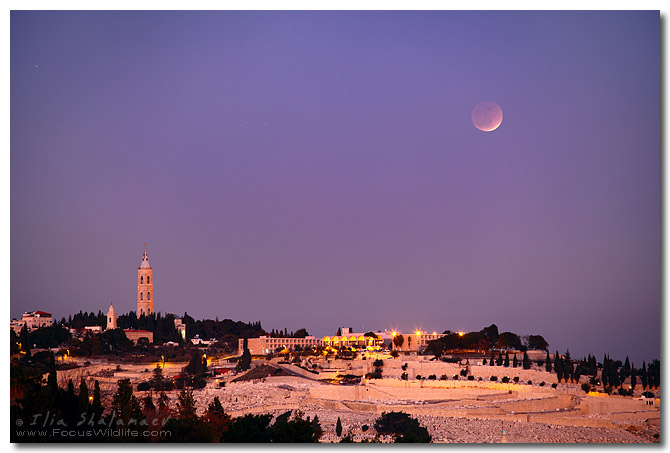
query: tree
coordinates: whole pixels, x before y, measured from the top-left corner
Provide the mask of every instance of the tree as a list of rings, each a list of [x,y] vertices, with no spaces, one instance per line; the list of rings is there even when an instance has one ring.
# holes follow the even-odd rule
[[[216,441],[215,434],[212,426],[207,422],[196,417],[190,417],[188,418],[181,418],[177,419],[171,418],[165,423],[164,430],[170,433],[170,436],[165,438],[166,441],[180,443],[208,443]]]
[[[341,421],[339,416],[336,423],[336,433],[338,437],[341,437],[342,431],[342,426]]]
[[[403,335],[399,334],[396,335],[392,337],[394,338],[392,340],[394,345],[399,349],[401,348],[404,342],[404,338]]]
[[[161,391],[159,395],[158,401],[158,405],[159,411],[163,412],[161,413],[166,413],[170,411],[170,400],[168,396],[166,395],[164,391]]]
[[[554,360],[554,366],[557,376],[557,382],[560,383],[562,378],[563,378],[563,360],[559,355],[557,350]]]
[[[516,352],[513,357],[513,366],[515,369],[518,365],[518,362],[516,354]]]
[[[304,328],[300,328],[302,329],[298,329],[294,334],[294,337],[297,338],[304,338],[310,335],[309,334]]]
[[[248,370],[251,366],[252,358],[247,346],[248,342],[246,336],[243,341],[243,353],[238,362],[236,368],[239,371],[243,371]]]
[[[544,338],[540,335],[530,335],[528,338],[528,348],[532,350],[546,350],[548,353],[548,347],[549,345]]]
[[[142,403],[144,410],[145,414],[151,413],[155,411],[156,409],[155,405],[154,405],[151,391],[143,398]]]
[[[511,332],[504,332],[499,335],[497,342],[497,345],[502,349],[516,349],[520,348],[521,344],[520,338],[515,334]]]
[[[149,381],[150,387],[159,390],[170,390],[172,386],[171,382],[165,379],[163,373],[163,369],[158,365],[153,369],[152,377]],[[190,362],[188,366],[191,366]],[[193,358],[190,360],[193,361]]]
[[[418,420],[409,416],[408,414],[401,412],[384,412],[375,422],[375,430],[382,435],[392,435],[397,443],[406,442],[431,442],[431,437],[425,427],[420,426]]]
[[[102,411],[101,394],[100,388],[98,380],[94,380],[94,388],[93,399],[91,404],[91,408],[94,414],[98,417],[102,415]]]
[[[492,347],[497,342],[499,335],[497,325],[493,324],[481,330],[481,332],[488,343],[488,347]]]
[[[547,351],[545,362],[545,367],[546,371],[550,373],[552,370],[552,365],[549,352]]]
[[[80,381],[79,392],[79,410],[81,414],[89,412],[89,407],[91,402],[89,400],[89,394],[85,379],[82,377]]]
[[[509,367],[510,362],[509,360],[509,356],[507,352],[506,351],[506,355],[504,361],[504,367]]]
[[[523,369],[527,370],[531,368],[531,362],[527,354],[527,352],[524,352],[522,365],[523,363]]]
[[[494,366],[495,360],[494,356],[494,352],[492,350],[491,355],[491,356],[489,360],[489,364],[490,366]]]
[[[641,370],[640,373],[640,379],[643,387],[646,391],[648,385],[647,372],[645,361],[643,361],[643,365]]]
[[[439,358],[442,354],[444,346],[443,342],[439,341],[439,339],[437,340],[433,340],[428,342],[428,344],[426,348],[426,351],[434,355],[434,357]]]
[[[495,362],[497,366],[502,366],[503,362],[503,360],[502,353],[499,353],[498,357]]]
[[[193,395],[193,391],[189,389],[182,389],[178,396],[178,403],[177,403],[179,418],[197,418],[196,411],[196,402]]]
[[[302,418],[302,414],[298,411],[293,419],[289,420],[291,410],[280,415],[275,419],[275,423],[269,428],[270,437],[270,441],[276,443],[306,443],[317,442],[322,432],[317,420],[316,424],[308,418],[306,420]]]
[[[230,416],[226,414],[220,401],[217,395],[208,406],[204,419],[209,423],[212,428],[215,442],[221,442],[223,434],[227,429],[230,422]]]
[[[249,443],[270,442],[270,434],[268,428],[269,424],[272,419],[272,414],[266,414],[258,415],[248,414],[244,416],[236,418],[231,422],[227,430],[223,433],[222,440],[229,443]]]
[[[130,380],[128,378],[117,381],[118,388],[117,391],[113,397],[112,406],[112,412],[117,420],[122,420],[124,428],[129,426],[129,420],[132,418],[138,421],[142,418],[142,414],[139,402],[133,394],[132,387]]]
[[[200,376],[206,373],[207,367],[207,362],[206,357],[198,352],[196,352],[191,358],[188,365],[186,366],[185,371],[191,375]],[[154,377],[156,377],[156,370],[154,370]],[[161,375],[162,377],[162,370]]]

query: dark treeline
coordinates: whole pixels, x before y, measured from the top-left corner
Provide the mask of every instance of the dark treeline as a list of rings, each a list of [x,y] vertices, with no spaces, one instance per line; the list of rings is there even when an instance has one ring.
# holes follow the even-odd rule
[[[269,336],[273,338],[304,338],[310,335],[309,334],[306,329],[302,328],[294,332],[292,331],[288,332],[286,328],[282,331],[281,329],[279,330],[272,329]]]
[[[63,317],[60,322],[60,324],[70,328],[81,329],[87,326],[102,326],[104,329],[106,325],[106,315],[100,311],[96,314],[92,312],[90,313],[81,311],[74,315],[70,315],[67,320]]]
[[[117,321],[117,326],[121,329],[128,329],[145,330],[153,332],[153,339],[155,344],[161,344],[170,341],[179,343],[183,341],[176,328],[174,322],[175,316],[172,314],[167,314],[163,316],[160,312],[148,315],[143,315],[138,318],[133,310],[127,314],[118,316]]]
[[[523,337],[511,332],[505,332],[499,333],[497,325],[493,324],[477,332],[469,332],[461,334],[447,330],[444,337],[429,342],[426,351],[438,357],[447,352],[468,350],[482,352],[487,352],[493,349],[508,350],[518,350],[522,351],[539,349],[540,350],[547,350],[549,345],[541,335],[532,335]]]
[[[188,338],[192,338],[197,335],[201,338],[206,339],[214,339],[220,341],[231,341],[233,336],[235,341],[240,338],[248,338],[261,336],[266,334],[261,325],[260,321],[246,323],[229,319],[225,319],[221,321],[208,319],[204,320],[196,320],[186,313],[183,315],[183,321],[186,325]]]

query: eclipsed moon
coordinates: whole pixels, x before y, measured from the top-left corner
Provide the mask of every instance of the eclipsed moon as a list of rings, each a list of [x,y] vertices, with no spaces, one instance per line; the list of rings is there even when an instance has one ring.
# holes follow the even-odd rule
[[[475,127],[482,131],[489,132],[498,128],[502,122],[503,118],[503,112],[499,105],[494,102],[488,101],[478,103],[473,109],[471,116],[472,121]]]

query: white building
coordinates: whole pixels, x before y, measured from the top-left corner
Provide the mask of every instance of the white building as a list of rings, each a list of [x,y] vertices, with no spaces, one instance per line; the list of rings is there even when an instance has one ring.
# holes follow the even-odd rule
[[[247,349],[249,349],[251,355],[263,355],[275,352],[278,348],[290,350],[295,350],[297,345],[302,349],[309,349],[322,345],[322,340],[309,335],[303,338],[277,338],[266,336],[262,336],[257,338],[251,338],[247,339]],[[240,356],[243,352],[244,339],[239,339],[238,344],[238,353]]]
[[[31,331],[43,327],[48,327],[53,325],[53,321],[52,314],[41,311],[36,311],[32,312],[25,312],[20,320],[13,320],[10,322],[10,326],[18,335],[25,324],[28,331]]]
[[[186,340],[186,326],[182,318],[180,317],[175,316],[174,320],[174,324],[176,329],[183,340]]]
[[[107,314],[107,323],[106,330],[115,329],[117,328],[117,315],[113,306],[113,304],[110,304],[110,307]]]

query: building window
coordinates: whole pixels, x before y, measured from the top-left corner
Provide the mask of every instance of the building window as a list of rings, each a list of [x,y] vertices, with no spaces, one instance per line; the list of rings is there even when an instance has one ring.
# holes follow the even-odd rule
[[[143,300],[143,294],[141,291],[140,296],[140,300]]]
[[[140,279],[140,284],[143,284],[143,276],[141,276]]]
[[[147,295],[147,300],[151,300],[150,296],[150,292],[148,292]]]
[[[147,284],[150,284],[150,276],[147,276]]]

